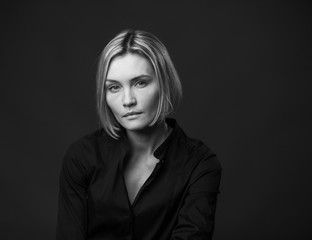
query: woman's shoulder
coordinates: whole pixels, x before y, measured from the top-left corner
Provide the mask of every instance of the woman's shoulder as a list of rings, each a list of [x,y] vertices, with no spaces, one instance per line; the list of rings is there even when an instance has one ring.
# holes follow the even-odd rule
[[[81,159],[83,158],[85,159],[91,155],[95,154],[101,146],[101,149],[109,144],[106,144],[113,140],[112,139],[103,129],[98,129],[96,130],[85,134],[71,142],[67,148],[65,156],[67,156]]]
[[[168,142],[172,147],[173,145],[173,149],[176,149],[182,154],[190,156],[194,156],[196,158],[208,158],[215,157],[216,155],[203,141],[197,138],[195,138],[186,133],[182,127],[180,126],[176,120],[171,118],[167,118],[166,121],[172,129],[172,133]]]
[[[183,146],[180,146],[185,149],[187,155],[194,161],[195,161],[202,166],[205,165],[207,168],[212,169],[221,169],[221,164],[218,158],[216,153],[203,141],[197,138],[189,137],[182,129],[182,137],[183,141],[182,142]]]
[[[100,154],[104,151],[109,151],[110,146],[108,144],[112,139],[103,129],[99,129],[92,132],[86,134],[75,140],[68,146],[63,159],[63,165],[69,169],[73,169],[77,166],[86,171],[91,167],[97,164],[97,160]]]
[[[201,140],[197,139],[191,139],[190,142],[190,146],[191,146],[193,151],[192,152],[198,156],[200,158],[202,162],[206,162],[210,167],[215,168],[221,168],[221,165],[218,158],[216,153],[208,146]]]

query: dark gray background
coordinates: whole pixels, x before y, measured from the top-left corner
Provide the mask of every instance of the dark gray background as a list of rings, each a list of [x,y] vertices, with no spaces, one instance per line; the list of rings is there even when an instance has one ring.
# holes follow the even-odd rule
[[[102,49],[114,35],[125,28],[143,29],[152,32],[165,43],[181,77],[184,89],[184,99],[176,115],[179,123],[190,136],[201,139],[217,153],[224,169],[216,217],[215,240],[236,239],[246,240],[281,239],[311,239],[312,235],[310,228],[312,223],[311,150],[312,121],[311,116],[311,77],[312,73],[311,48],[311,7],[308,1],[194,1],[169,3],[154,1],[118,1],[108,4],[103,1],[72,1],[2,2],[0,10],[1,42],[1,118],[0,239],[54,239],[57,209],[58,177],[63,155],[69,144],[81,136],[99,128],[95,108],[95,74],[98,55]]]

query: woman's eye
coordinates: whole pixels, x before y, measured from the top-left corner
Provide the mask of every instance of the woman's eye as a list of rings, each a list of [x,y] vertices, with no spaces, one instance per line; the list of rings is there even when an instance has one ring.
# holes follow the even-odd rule
[[[120,87],[116,85],[111,85],[113,86],[109,86],[108,89],[110,92],[117,92],[120,88]]]
[[[144,87],[148,84],[146,82],[142,81],[138,81],[137,83],[136,81],[136,86],[140,87]]]

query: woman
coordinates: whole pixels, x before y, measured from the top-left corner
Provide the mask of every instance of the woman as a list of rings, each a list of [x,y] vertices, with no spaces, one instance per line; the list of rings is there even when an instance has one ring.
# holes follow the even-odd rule
[[[97,100],[99,117],[103,128],[85,136],[71,145],[65,155],[60,177],[59,206],[57,229],[57,239],[81,240],[86,239],[103,239],[107,240],[128,239],[144,240],[191,239],[211,239],[213,233],[215,209],[221,174],[220,164],[215,155],[199,140],[190,139],[178,125],[176,121],[169,117],[181,99],[182,91],[178,75],[164,45],[152,34],[142,31],[127,31],[122,32],[109,42],[103,51],[100,58],[97,77]]]

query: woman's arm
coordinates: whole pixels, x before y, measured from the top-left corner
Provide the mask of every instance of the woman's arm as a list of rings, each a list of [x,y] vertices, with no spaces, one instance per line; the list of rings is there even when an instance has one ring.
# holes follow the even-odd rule
[[[56,240],[86,240],[86,220],[87,219],[86,212],[87,187],[86,180],[86,169],[81,162],[78,157],[79,155],[77,150],[72,145],[66,153],[64,158],[59,181],[59,197],[58,214],[57,223]]]
[[[221,167],[216,157],[214,156],[201,162],[197,167],[192,176],[192,180],[183,204],[179,212],[177,224],[172,234],[172,240],[180,239],[181,240],[205,240],[212,239],[214,228],[214,224],[217,196],[219,192],[219,188],[221,176]]]

